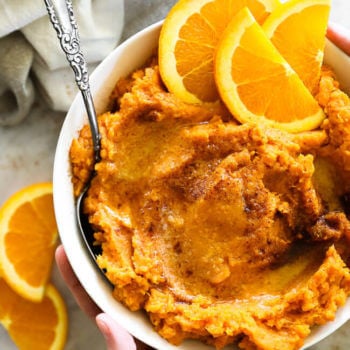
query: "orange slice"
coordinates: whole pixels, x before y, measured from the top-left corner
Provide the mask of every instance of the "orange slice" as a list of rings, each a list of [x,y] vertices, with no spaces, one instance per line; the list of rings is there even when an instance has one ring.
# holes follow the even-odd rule
[[[237,12],[245,6],[249,7],[259,23],[262,23],[269,13],[279,5],[278,0],[180,0],[171,10],[164,21],[159,40],[159,66],[161,76],[168,90],[186,102],[195,103],[216,101],[219,97],[215,84],[213,73],[213,64],[214,52],[222,34],[228,24]]]
[[[1,275],[6,281],[17,293],[23,297],[33,301],[40,301],[43,297],[46,283],[50,275],[54,254],[57,237],[57,230],[53,208],[52,189],[52,183],[39,183],[25,188],[12,196],[8,199],[0,210],[0,267]]]
[[[219,44],[216,56],[215,67],[215,78],[221,97],[235,118],[241,122],[264,123],[292,132],[310,130],[317,127],[322,121],[324,117],[323,111],[295,72],[266,36],[261,27],[255,20],[248,8],[244,8],[238,14],[228,26]]]
[[[8,332],[10,336],[19,349],[24,350],[59,350],[63,349],[66,341],[68,324],[66,308],[64,302],[59,293],[52,285],[48,285],[42,301],[38,303],[30,301],[21,297],[10,288],[4,279],[0,278],[0,322]]]
[[[278,50],[296,72],[311,92],[316,92],[320,76],[320,72],[323,59],[326,33],[330,10],[331,0],[291,0],[278,7],[267,19],[263,25],[264,31]]]

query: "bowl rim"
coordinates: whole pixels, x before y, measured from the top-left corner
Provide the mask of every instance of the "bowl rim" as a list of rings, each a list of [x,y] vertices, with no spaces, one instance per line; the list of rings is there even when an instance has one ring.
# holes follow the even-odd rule
[[[103,311],[108,313],[131,334],[145,343],[157,349],[168,350],[209,350],[214,348],[194,340],[187,340],[179,346],[175,346],[169,343],[153,330],[151,323],[142,311],[132,312],[113,298],[111,285],[99,269],[85,248],[83,240],[77,228],[75,213],[75,203],[73,194],[68,155],[68,151],[72,140],[77,134],[82,125],[87,122],[82,99],[78,92],[65,118],[58,140],[54,159],[53,174],[53,189],[54,207],[60,239],[64,247],[69,261],[82,286],[99,307]],[[157,47],[159,33],[163,21],[159,21],[147,27],[135,34],[118,46],[99,64],[91,75],[90,81],[92,93],[95,97],[97,114],[103,112],[111,91],[119,77],[125,76],[135,69],[141,66]],[[338,309],[335,320],[321,326],[314,327],[310,335],[305,340],[303,350],[317,343],[335,331],[350,319],[350,296],[345,305]],[[121,68],[120,63],[123,58],[127,58],[129,70],[125,68],[125,64]],[[332,44],[328,50],[328,56],[332,50]],[[127,54],[130,50],[134,52],[132,56]],[[100,79],[100,75],[106,79]],[[107,89],[105,84],[107,78]],[[106,94],[106,89],[110,91]]]

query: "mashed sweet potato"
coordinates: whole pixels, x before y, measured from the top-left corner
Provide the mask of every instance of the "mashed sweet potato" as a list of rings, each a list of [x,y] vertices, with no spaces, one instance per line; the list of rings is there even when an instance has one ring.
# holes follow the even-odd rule
[[[133,310],[145,309],[156,330],[171,343],[180,344],[185,338],[197,338],[218,348],[236,341],[242,349],[299,349],[313,326],[332,320],[338,307],[343,305],[350,293],[350,272],[347,262],[349,257],[350,223],[348,219],[350,196],[350,99],[340,90],[330,70],[323,70],[317,98],[328,116],[319,130],[295,135],[262,126],[236,123],[221,104],[194,106],[183,103],[165,90],[159,76],[157,64],[154,59],[151,64],[119,82],[113,94],[111,111],[99,116],[99,123],[102,134],[102,161],[96,165],[96,172],[85,205],[85,210],[96,232],[95,237],[102,250],[98,263],[114,286],[114,297]],[[91,169],[91,145],[89,129],[85,127],[70,148],[75,191],[78,195]]]

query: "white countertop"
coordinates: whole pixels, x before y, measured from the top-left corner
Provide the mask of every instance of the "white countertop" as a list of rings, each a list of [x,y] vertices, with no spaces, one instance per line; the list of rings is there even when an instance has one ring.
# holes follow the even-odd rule
[[[64,114],[51,111],[42,105],[41,101],[38,101],[30,114],[21,124],[11,127],[0,127],[0,206],[7,197],[17,190],[32,183],[44,181],[51,181],[55,148],[59,132],[64,118]],[[53,282],[65,297],[69,312],[70,325],[69,334],[66,350],[105,349],[104,341],[93,323],[81,312],[60,278],[55,266],[51,277]],[[343,327],[321,342],[309,349],[314,350],[346,350],[350,349],[350,325],[348,321]],[[331,15],[331,20],[350,28],[350,0],[334,0]],[[0,350],[16,350],[4,329],[0,327]]]

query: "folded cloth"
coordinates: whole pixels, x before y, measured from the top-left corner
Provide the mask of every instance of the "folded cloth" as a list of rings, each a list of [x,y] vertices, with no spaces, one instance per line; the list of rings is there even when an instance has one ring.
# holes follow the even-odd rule
[[[27,1],[19,0],[0,0],[0,38],[14,31],[19,29],[35,20],[44,15],[46,11],[42,0],[25,0]]]
[[[71,69],[60,46],[55,32],[49,20],[43,0],[0,0],[0,125],[8,125],[17,123],[25,117],[34,101],[35,93],[40,92],[50,107],[55,110],[67,111],[77,91]],[[124,0],[72,0],[75,15],[78,25],[82,50],[89,64],[90,72],[119,42],[123,27],[124,19]],[[50,0],[55,4],[57,0]]]
[[[27,115],[34,100],[34,90],[32,82],[29,77],[29,72],[32,65],[34,54],[31,47],[20,32],[16,32],[0,39],[0,125],[11,125],[19,122]]]

